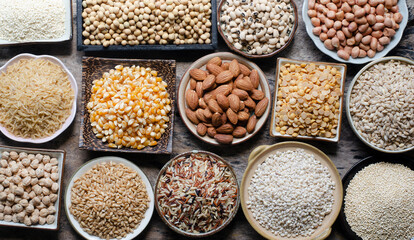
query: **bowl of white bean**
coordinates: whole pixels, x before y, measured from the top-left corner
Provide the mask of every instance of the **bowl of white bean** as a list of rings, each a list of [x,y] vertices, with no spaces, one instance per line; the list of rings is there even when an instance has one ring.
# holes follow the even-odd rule
[[[356,74],[349,87],[346,99],[346,112],[349,123],[353,131],[361,141],[370,147],[376,150],[387,153],[400,153],[409,151],[414,149],[414,123],[413,118],[414,110],[413,103],[414,86],[412,80],[414,77],[414,61],[410,59],[395,56],[382,58],[369,63]]]
[[[297,10],[296,4],[291,0],[261,0],[253,3],[253,0],[243,0],[239,1],[229,0],[222,0],[219,5],[217,13],[218,31],[230,49],[248,58],[264,58],[271,57],[275,55],[286,48],[292,41],[296,31],[298,23]]]

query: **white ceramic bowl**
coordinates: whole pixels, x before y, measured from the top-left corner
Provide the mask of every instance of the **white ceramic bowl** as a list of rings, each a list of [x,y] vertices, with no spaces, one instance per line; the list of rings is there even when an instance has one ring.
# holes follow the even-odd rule
[[[148,224],[152,216],[154,209],[154,193],[150,183],[148,179],[141,169],[133,163],[123,158],[111,156],[107,156],[105,157],[100,157],[89,161],[78,169],[71,179],[66,189],[65,196],[65,209],[66,215],[69,221],[72,226],[80,235],[86,239],[93,240],[102,240],[99,237],[91,235],[84,231],[77,220],[73,216],[69,211],[69,207],[71,204],[71,190],[73,186],[74,181],[98,164],[109,162],[120,163],[132,169],[138,173],[146,187],[147,193],[150,199],[149,207],[145,213],[145,215],[138,227],[131,233],[129,233],[123,240],[128,240],[132,239],[139,235],[145,228]]]
[[[390,51],[399,43],[402,37],[405,28],[406,28],[408,20],[408,10],[406,0],[398,0],[399,12],[402,14],[403,18],[402,22],[399,24],[400,28],[396,32],[395,36],[391,40],[389,44],[385,46],[384,50],[376,53],[376,55],[372,58],[366,57],[353,59],[355,58],[350,57],[348,61],[341,58],[337,55],[336,51],[329,50],[325,47],[323,42],[317,36],[312,33],[313,26],[311,22],[310,18],[307,13],[308,9],[308,0],[303,0],[302,17],[306,26],[306,30],[310,38],[311,38],[318,49],[335,60],[346,63],[359,64],[363,64],[380,58],[385,56]]]
[[[65,65],[59,59],[52,56],[46,55],[39,55],[39,56],[31,54],[24,53],[16,56],[11,59],[5,64],[0,68],[0,74],[6,71],[7,67],[17,62],[22,59],[45,59],[50,61],[60,66],[66,73],[71,84],[71,86],[74,92],[74,99],[72,108],[71,113],[64,123],[60,129],[56,131],[53,135],[43,138],[36,139],[28,138],[24,138],[16,136],[11,133],[4,127],[0,125],[0,131],[7,137],[15,141],[21,142],[25,142],[34,143],[38,144],[47,142],[55,138],[59,135],[65,130],[67,129],[72,122],[76,114],[77,97],[78,89],[77,84],[75,79],[71,73]]]
[[[271,94],[269,85],[266,76],[260,68],[254,63],[244,58],[234,54],[227,52],[220,52],[216,53],[210,54],[199,59],[192,64],[190,66],[185,73],[182,78],[179,86],[177,95],[178,99],[178,108],[181,118],[188,129],[198,138],[208,143],[215,145],[223,145],[218,143],[215,139],[208,136],[209,135],[201,136],[198,134],[196,129],[196,125],[191,122],[188,118],[185,113],[186,106],[185,95],[186,90],[190,88],[189,84],[190,78],[189,72],[191,69],[198,68],[205,69],[205,66],[209,60],[215,57],[220,57],[223,61],[227,61],[229,62],[234,59],[237,59],[239,63],[241,63],[245,65],[251,69],[255,69],[259,72],[260,82],[259,89],[265,93],[265,97],[269,98],[269,103],[267,108],[263,115],[258,119],[255,129],[251,134],[247,133],[245,137],[241,138],[234,138],[231,145],[233,145],[244,142],[254,136],[263,126],[267,120],[270,112],[271,106]]]
[[[52,43],[61,42],[69,40],[72,38],[72,1],[70,0],[59,0],[63,2],[65,10],[64,23],[65,30],[63,35],[61,37],[54,39],[49,39],[39,40],[20,42],[4,40],[5,39],[0,39],[0,46],[19,45],[27,44]]]
[[[56,193],[58,197],[55,206],[56,211],[55,216],[56,221],[52,224],[48,224],[42,225],[39,224],[28,226],[22,223],[16,223],[12,222],[0,221],[0,226],[15,227],[31,229],[52,230],[58,230],[59,226],[59,221],[61,213],[61,203],[63,188],[63,175],[66,156],[66,152],[63,150],[48,149],[28,148],[5,146],[0,145],[0,155],[5,151],[9,152],[14,151],[18,153],[23,152],[36,155],[37,154],[49,155],[49,156],[58,160],[58,173],[59,177],[58,181],[59,189],[57,193]]]
[[[409,64],[414,65],[414,61],[410,59],[402,57],[397,56],[394,56],[390,57],[385,57],[371,62],[365,66],[356,74],[351,83],[349,86],[346,98],[346,113],[348,120],[350,126],[357,137],[364,143],[368,146],[378,151],[384,152],[387,153],[401,153],[409,151],[414,149],[414,146],[405,149],[392,151],[380,148],[374,145],[360,135],[360,134],[356,128],[352,119],[352,117],[350,113],[350,103],[351,93],[354,86],[359,76],[369,68],[374,65],[381,62],[387,62],[391,60],[396,60],[408,63]]]

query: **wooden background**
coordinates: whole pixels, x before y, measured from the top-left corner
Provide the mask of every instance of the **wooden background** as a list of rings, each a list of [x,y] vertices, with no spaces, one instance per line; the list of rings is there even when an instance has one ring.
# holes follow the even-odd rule
[[[258,134],[248,141],[237,146],[221,148],[204,143],[191,134],[184,125],[177,110],[175,114],[173,141],[173,153],[169,155],[121,154],[94,152],[79,149],[80,118],[79,113],[70,127],[52,142],[38,145],[18,143],[10,140],[0,134],[0,144],[14,146],[39,147],[57,149],[64,149],[67,153],[63,185],[65,189],[70,178],[81,165],[91,159],[101,156],[118,156],[128,159],[136,164],[145,172],[153,186],[158,173],[162,167],[169,159],[178,154],[189,150],[200,149],[216,153],[231,163],[237,173],[239,183],[247,164],[247,159],[251,151],[256,147],[264,144],[269,145],[283,141],[282,139],[272,138],[269,134],[270,119]],[[76,47],[76,33],[74,24],[73,40],[67,42],[55,44],[0,47],[0,66],[13,57],[21,53],[44,54],[52,55],[62,60],[72,73],[78,82],[78,86],[81,86],[81,56],[97,56],[101,57],[149,59],[175,59],[177,63],[177,88],[181,77],[192,62],[213,51],[170,51],[91,53],[77,52]],[[331,143],[312,141],[305,141],[320,149],[330,157],[338,169],[339,173],[343,176],[350,167],[363,158],[373,155],[384,155],[364,145],[353,133],[344,114],[342,123],[341,138],[339,143]],[[318,50],[306,33],[304,24],[301,16],[302,0],[295,0],[299,11],[299,24],[294,40],[291,45],[277,56],[267,59],[254,61],[265,72],[273,92],[275,77],[275,66],[277,57],[283,57],[304,60],[335,62]],[[70,225],[65,214],[61,214],[59,228],[57,232],[0,227],[0,239],[62,239],[69,240],[81,238]],[[210,239],[261,239],[260,235],[250,226],[240,208],[235,218],[230,225]],[[398,55],[414,59],[414,0],[406,0],[409,6],[410,18],[402,39],[398,46],[387,55],[389,56]],[[184,239],[181,235],[176,234],[163,223],[155,210],[154,215],[145,231],[137,238],[142,239]],[[348,64],[345,94],[353,77],[363,66]],[[336,239],[341,240],[348,239],[339,231],[338,227],[334,225],[333,231],[328,240]],[[223,40],[219,36],[219,51],[229,51]],[[75,19],[75,0],[73,0],[73,16]],[[413,158],[414,154],[410,152],[405,154]],[[390,158],[398,158],[398,155],[389,155]],[[78,100],[82,94],[78,91]],[[60,210],[64,213],[63,204]],[[80,109],[80,101],[78,101],[78,109]]]

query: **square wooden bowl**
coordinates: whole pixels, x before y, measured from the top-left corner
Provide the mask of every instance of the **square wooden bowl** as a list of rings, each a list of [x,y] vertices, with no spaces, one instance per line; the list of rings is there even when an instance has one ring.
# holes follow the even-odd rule
[[[346,76],[346,72],[347,68],[346,64],[342,64],[322,62],[305,61],[301,60],[296,60],[284,58],[278,58],[276,66],[275,91],[271,121],[270,130],[270,135],[274,137],[279,137],[291,139],[317,140],[331,142],[338,142],[340,137],[340,133],[342,120],[342,114],[344,94],[344,88]],[[332,138],[322,137],[316,136],[316,137],[300,135],[296,137],[287,134],[283,135],[276,131],[276,124],[275,126],[276,118],[276,114],[275,114],[277,103],[277,98],[279,86],[279,81],[280,69],[282,65],[287,63],[300,64],[304,63],[307,64],[313,63],[318,66],[318,65],[322,65],[336,67],[341,73],[341,78],[340,87],[342,95],[339,100],[340,104],[339,109],[337,132],[336,136]]]
[[[58,161],[58,167],[59,171],[58,173],[59,177],[58,181],[59,189],[57,193],[56,193],[58,197],[55,206],[56,211],[55,215],[55,222],[52,224],[47,224],[41,225],[39,224],[28,226],[22,223],[8,222],[4,221],[0,221],[0,226],[17,227],[25,228],[30,229],[55,230],[59,230],[59,221],[61,213],[61,203],[63,188],[63,176],[65,160],[66,156],[66,152],[63,150],[46,149],[32,148],[16,147],[0,145],[0,155],[5,151],[9,152],[14,151],[18,153],[23,152],[36,155],[37,154],[48,155],[52,158],[56,158]]]
[[[79,144],[79,148],[94,151],[117,152],[143,153],[164,154],[168,154],[172,152],[172,143],[173,123],[175,99],[176,64],[175,60],[155,60],[133,59],[115,59],[105,58],[83,57],[82,62],[82,90],[81,113],[81,126]],[[89,113],[86,107],[91,95],[91,88],[94,80],[102,78],[103,73],[115,68],[116,65],[130,66],[134,65],[144,67],[148,67],[158,72],[158,74],[168,85],[167,90],[170,96],[171,104],[171,110],[168,116],[171,120],[167,123],[168,127],[166,131],[158,141],[157,145],[152,147],[148,146],[141,150],[123,147],[119,149],[108,147],[107,143],[102,142],[102,140],[96,137],[92,130]]]

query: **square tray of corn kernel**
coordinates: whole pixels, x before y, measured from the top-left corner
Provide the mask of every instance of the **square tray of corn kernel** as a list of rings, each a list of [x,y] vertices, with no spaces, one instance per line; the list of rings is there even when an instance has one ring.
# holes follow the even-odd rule
[[[79,148],[96,151],[145,153],[168,154],[172,152],[172,140],[175,92],[176,64],[175,60],[114,59],[106,58],[84,57],[82,61],[82,86],[81,129],[79,143]]]

